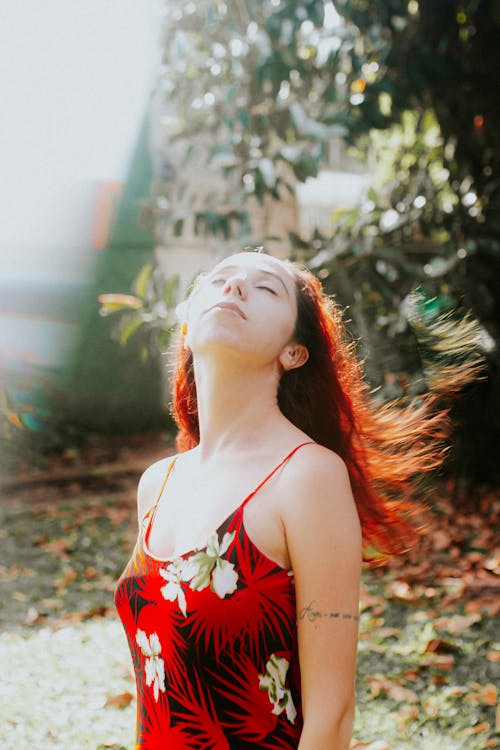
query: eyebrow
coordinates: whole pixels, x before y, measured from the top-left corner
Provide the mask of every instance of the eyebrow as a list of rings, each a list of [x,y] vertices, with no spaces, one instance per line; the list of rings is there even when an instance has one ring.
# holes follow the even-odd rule
[[[289,291],[283,280],[279,275],[272,271],[266,270],[262,268],[257,268],[256,270],[261,273],[266,274],[272,276],[278,280],[282,285],[287,295],[289,295]],[[236,270],[240,268],[239,266],[231,265],[226,265],[218,269],[216,269],[208,275],[210,277],[215,274],[221,273],[227,270]]]

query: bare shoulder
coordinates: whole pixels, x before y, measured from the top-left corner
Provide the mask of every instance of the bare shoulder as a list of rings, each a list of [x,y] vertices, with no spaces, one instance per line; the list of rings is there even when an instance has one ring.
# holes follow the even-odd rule
[[[158,460],[145,469],[139,480],[137,491],[137,502],[138,518],[139,528],[145,515],[155,503],[159,495],[162,485],[170,466],[175,458],[176,454]]]
[[[320,503],[331,500],[333,495],[337,497],[338,501],[350,505],[354,504],[347,466],[341,457],[333,451],[319,444],[315,443],[302,447],[292,458],[288,465],[286,474],[289,487],[292,491],[292,500],[285,503],[285,507],[292,505],[300,505],[306,501],[310,508],[311,501]]]
[[[281,503],[280,514],[288,537],[292,537],[297,534],[304,538],[308,528],[314,537],[325,532],[331,539],[347,534],[355,547],[359,547],[361,538],[361,528],[346,464],[336,452],[318,444],[305,445],[294,455],[287,468],[286,492]]]

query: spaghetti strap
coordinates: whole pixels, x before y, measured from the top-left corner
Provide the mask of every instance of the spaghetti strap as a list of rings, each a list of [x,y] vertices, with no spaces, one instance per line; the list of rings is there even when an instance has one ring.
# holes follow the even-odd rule
[[[170,463],[157,498],[155,502],[144,515],[141,522],[142,526],[151,513],[152,519],[156,513],[157,507],[162,494],[170,474],[173,467],[179,455],[176,455]]]
[[[158,496],[154,508],[158,503],[165,487],[167,481],[175,463],[178,457],[178,455],[176,455],[172,461],[170,463],[166,474],[164,479]]]
[[[243,509],[245,505],[260,489],[280,467],[301,447],[304,445],[313,443],[316,441],[310,440],[311,441],[306,441],[298,445],[289,452],[285,457],[265,478],[244,500],[240,505],[240,509]]]

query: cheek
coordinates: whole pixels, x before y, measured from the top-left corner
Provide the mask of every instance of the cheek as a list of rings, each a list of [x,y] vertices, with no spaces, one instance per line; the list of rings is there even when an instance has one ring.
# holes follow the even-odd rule
[[[187,318],[189,323],[195,325],[197,321],[205,310],[212,304],[209,292],[211,290],[201,289],[195,292],[190,298],[189,303],[188,315]]]
[[[261,343],[268,349],[278,352],[292,340],[295,326],[295,318],[291,310],[286,308],[274,309],[267,310],[263,317],[259,316],[259,322],[257,336]]]

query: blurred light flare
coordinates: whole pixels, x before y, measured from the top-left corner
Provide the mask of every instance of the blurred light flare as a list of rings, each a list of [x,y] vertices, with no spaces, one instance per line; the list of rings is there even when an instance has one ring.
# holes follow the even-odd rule
[[[390,231],[396,228],[400,222],[400,216],[398,212],[394,209],[389,209],[381,215],[379,225],[380,223],[380,228],[384,231]]]
[[[361,78],[356,78],[351,84],[351,90],[355,93],[363,93],[365,90],[366,86],[366,82],[365,80]]]
[[[284,101],[288,99],[290,92],[290,83],[287,81],[282,81],[280,87],[280,89],[278,95],[279,98]]]
[[[229,45],[231,51],[232,57],[240,57],[243,52],[244,48],[244,44],[241,39],[235,38],[230,40]]]
[[[484,116],[480,114],[476,114],[473,120],[473,123],[476,130],[482,130],[484,126]]]
[[[343,25],[343,20],[337,11],[333,3],[334,2],[327,2],[324,7],[324,28],[328,30],[337,28]]]
[[[413,203],[414,207],[418,209],[423,208],[426,204],[427,201],[424,195],[419,195],[414,199]]]
[[[470,207],[474,205],[476,203],[477,199],[477,195],[472,191],[468,191],[462,198],[462,202],[466,207]]]
[[[365,99],[365,98],[364,94],[360,93],[355,93],[350,96],[350,102],[353,106],[357,106],[363,103]]]

